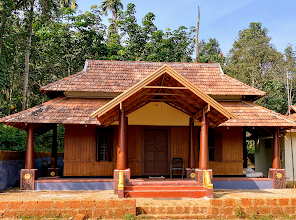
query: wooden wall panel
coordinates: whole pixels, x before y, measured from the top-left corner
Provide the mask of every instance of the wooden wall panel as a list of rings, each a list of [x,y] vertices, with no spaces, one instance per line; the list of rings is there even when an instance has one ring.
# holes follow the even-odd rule
[[[142,133],[141,126],[129,126],[128,129],[128,166],[131,170],[131,175],[134,176],[141,176],[141,141]]]
[[[113,176],[113,170],[116,169],[116,158],[118,138],[118,131],[117,126],[109,126],[114,128],[113,155],[113,162],[95,162],[96,146],[96,126],[72,125],[65,125],[65,149],[64,160],[65,158],[64,173],[65,176]],[[210,162],[210,167],[215,175],[242,175],[243,167],[243,159],[242,128],[236,127],[229,127],[229,129],[224,127],[214,129],[216,133],[220,133],[222,137],[222,161]],[[142,126],[128,126],[128,165],[131,170],[131,176],[141,176],[141,151],[142,145],[141,141],[143,129]],[[189,127],[170,127],[170,142],[171,146],[170,159],[169,164],[174,157],[182,157],[186,168],[188,167],[188,157]],[[199,131],[198,127],[194,127],[194,139],[196,147],[196,166],[198,169],[198,153]]]
[[[179,157],[183,158],[183,160],[185,168],[188,168],[189,145],[189,127],[171,127],[171,162],[173,158]],[[194,127],[193,133],[195,149],[196,161],[196,167],[198,167],[198,142],[199,140],[198,127]],[[181,174],[181,171],[176,171],[173,173],[177,174]]]
[[[243,163],[241,162],[210,162],[209,166],[211,170],[212,168],[214,176],[215,175],[243,175]]]

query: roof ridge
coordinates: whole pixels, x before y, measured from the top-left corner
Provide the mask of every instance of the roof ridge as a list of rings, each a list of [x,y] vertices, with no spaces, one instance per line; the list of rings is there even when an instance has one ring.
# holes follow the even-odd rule
[[[240,100],[243,102],[251,106],[255,106],[254,107],[263,111],[268,112],[276,116],[277,117],[281,118],[289,122],[295,123],[296,124],[295,122],[287,118],[285,118],[287,117],[279,113],[273,111],[264,107],[259,105],[252,102],[247,101],[243,100]]]
[[[173,64],[177,64],[182,65],[180,64],[195,65],[203,65],[207,66],[207,65],[211,66],[215,65],[219,65],[219,63],[194,63],[178,62],[161,62],[145,61],[126,61],[110,60],[86,60],[89,62],[93,62],[93,63],[97,62],[101,62],[116,63],[137,63],[142,64],[140,63],[145,64],[168,64],[166,65]]]

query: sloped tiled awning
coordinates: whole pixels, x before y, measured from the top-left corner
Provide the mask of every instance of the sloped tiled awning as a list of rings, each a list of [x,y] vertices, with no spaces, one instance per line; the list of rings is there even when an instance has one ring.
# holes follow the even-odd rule
[[[16,127],[23,130],[26,129],[28,123],[34,123],[34,131],[37,133],[41,133],[45,132],[51,128],[51,124],[93,124],[100,125],[99,121],[94,118],[91,118],[90,115],[92,112],[109,102],[112,99],[88,98],[69,98],[62,96],[34,107],[18,113],[1,118],[0,121],[5,124]]]
[[[224,108],[217,102],[191,83],[181,75],[167,65],[163,65],[163,66],[147,77],[97,110],[90,115],[93,117],[97,117],[101,124],[106,125],[111,124],[118,119],[121,104],[125,107],[126,115],[127,115],[151,102],[161,101],[181,111],[197,120],[201,117],[202,108],[207,108],[207,120],[212,126],[216,126],[230,119],[234,119],[237,117]]]
[[[220,104],[226,109],[233,113],[238,118],[229,120],[219,125],[220,126],[237,126],[260,127],[279,127],[288,128],[295,127],[296,123],[292,120],[291,120],[286,116],[280,114],[251,102],[247,101],[219,101]]]

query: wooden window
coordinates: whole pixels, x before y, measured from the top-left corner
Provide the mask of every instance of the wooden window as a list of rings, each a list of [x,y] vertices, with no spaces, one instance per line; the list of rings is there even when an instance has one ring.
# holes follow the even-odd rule
[[[112,161],[113,159],[113,129],[97,129],[96,140],[96,160],[99,161]]]
[[[215,130],[209,128],[208,133],[208,143],[209,157],[209,161],[222,161],[222,134],[218,133],[215,133]]]

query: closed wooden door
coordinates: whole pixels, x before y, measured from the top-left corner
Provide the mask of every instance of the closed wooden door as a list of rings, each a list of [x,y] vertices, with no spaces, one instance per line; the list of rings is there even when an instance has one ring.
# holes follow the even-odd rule
[[[144,140],[144,174],[149,175],[165,175],[169,173],[168,170],[168,133],[167,129],[145,129]]]

